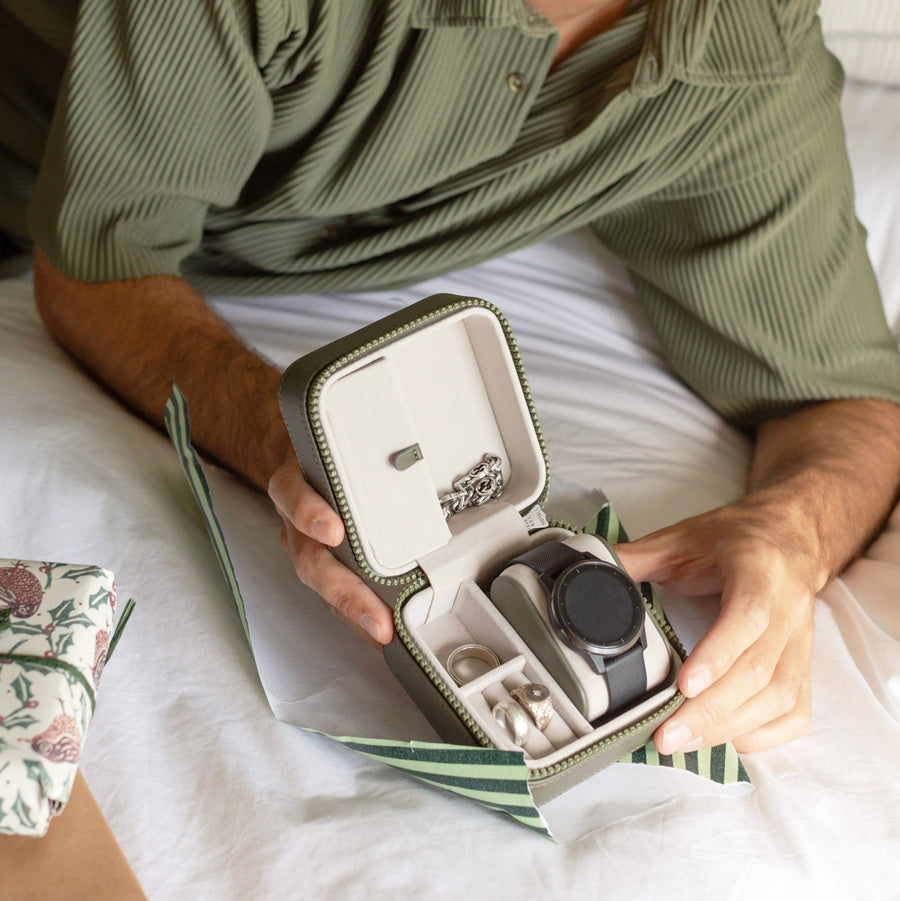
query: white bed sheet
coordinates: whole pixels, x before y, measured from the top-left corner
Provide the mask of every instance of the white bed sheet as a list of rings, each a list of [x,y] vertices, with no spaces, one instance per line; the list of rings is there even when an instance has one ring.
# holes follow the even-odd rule
[[[427,898],[796,898],[891,897],[900,882],[900,607],[900,515],[867,556],[826,592],[817,610],[814,656],[814,725],[808,737],[746,759],[756,790],[743,798],[685,788],[684,774],[618,765],[606,777],[613,796],[604,811],[588,806],[580,827],[602,824],[573,845],[556,846],[503,817],[418,782],[274,718],[197,512],[168,439],[123,410],[50,342],[33,309],[28,279],[0,282],[0,551],[4,556],[102,564],[117,572],[121,596],[135,596],[139,606],[106,673],[81,768],[150,899]],[[218,304],[242,335],[280,364],[405,302],[439,290],[484,296],[505,310],[520,341],[556,475],[565,483],[605,490],[634,535],[727,500],[739,492],[748,455],[747,443],[669,376],[623,272],[585,233],[580,233],[405,291],[341,299],[308,298],[299,312],[285,298]],[[304,612],[294,654],[304,691],[290,703],[295,721],[346,734],[428,738],[431,731],[386,671],[383,662],[296,588]],[[900,270],[891,252],[900,238],[900,91],[850,86],[845,103],[860,204],[893,329],[900,335]],[[252,524],[243,552],[258,555],[262,583],[282,564],[271,538],[272,520],[258,496],[224,476],[215,478],[230,512]],[[670,612],[687,644],[702,632],[715,610],[671,599]],[[625,816],[627,793],[640,790],[673,799]],[[266,598],[254,595],[255,615],[264,616]]]

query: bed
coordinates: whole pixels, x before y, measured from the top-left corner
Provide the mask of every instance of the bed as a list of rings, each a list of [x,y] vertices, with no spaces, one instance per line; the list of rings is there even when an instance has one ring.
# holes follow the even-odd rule
[[[262,498],[213,466],[206,469],[240,571],[245,598],[261,631],[272,605],[305,608],[282,646],[251,652],[201,518],[169,438],[126,412],[52,343],[33,308],[29,277],[0,281],[0,473],[0,549],[5,557],[99,564],[115,571],[120,594],[138,604],[108,669],[79,767],[150,899],[423,898],[603,898],[891,897],[900,885],[900,606],[900,512],[865,556],[824,592],[816,612],[813,727],[807,737],[743,760],[755,788],[738,792],[668,768],[616,764],[571,807],[557,844],[500,814],[410,778],[319,733],[433,741],[435,736],[382,663],[291,579],[277,541],[278,526]],[[606,493],[633,536],[726,501],[740,492],[749,444],[671,377],[622,270],[582,231],[537,247],[402,291],[311,299],[299,311],[287,298],[219,299],[215,306],[247,340],[282,367],[307,350],[432,292],[445,291],[488,298],[507,314],[517,335],[548,444],[556,486],[550,500],[572,519],[590,510]],[[900,89],[850,82],[844,104],[859,204],[892,329],[900,337]],[[666,609],[689,647],[711,621],[715,607],[668,597]],[[564,313],[551,312],[553,291],[567,295]],[[584,393],[585,373],[598,390]],[[264,685],[257,667],[268,659]]]

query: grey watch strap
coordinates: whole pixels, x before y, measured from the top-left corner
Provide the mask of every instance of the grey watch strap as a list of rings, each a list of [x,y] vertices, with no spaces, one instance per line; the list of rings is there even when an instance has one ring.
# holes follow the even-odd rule
[[[610,697],[609,712],[615,712],[645,694],[647,687],[647,681],[643,642],[639,642],[622,654],[604,659],[607,682]]]
[[[552,540],[543,543],[511,560],[510,565],[520,563],[534,569],[543,578],[545,576],[552,580],[564,569],[573,563],[591,556],[575,549],[558,541]]]

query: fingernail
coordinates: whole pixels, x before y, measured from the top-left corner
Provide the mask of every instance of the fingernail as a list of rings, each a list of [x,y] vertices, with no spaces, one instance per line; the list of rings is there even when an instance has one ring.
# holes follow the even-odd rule
[[[313,536],[320,542],[329,546],[333,546],[333,537],[332,530],[327,522],[320,519],[313,521],[312,528]]]
[[[695,697],[707,688],[712,682],[712,673],[708,666],[703,665],[696,668],[688,675],[685,686],[685,695],[689,697]]]
[[[383,644],[383,639],[381,635],[381,630],[378,623],[375,618],[367,614],[362,616],[359,622],[361,627],[376,641]]]
[[[662,731],[660,752],[668,755],[682,750],[693,742],[693,735],[691,731],[687,726],[681,725],[675,725],[666,728]]]

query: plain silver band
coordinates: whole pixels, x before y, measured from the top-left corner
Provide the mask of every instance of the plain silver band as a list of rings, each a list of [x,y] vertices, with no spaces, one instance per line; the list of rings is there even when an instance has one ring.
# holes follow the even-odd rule
[[[500,661],[497,655],[489,648],[480,644],[470,643],[458,647],[451,652],[447,660],[447,670],[458,686],[473,680],[461,676],[456,665],[463,660],[475,659],[487,664],[489,669],[494,669],[500,665]]]
[[[493,707],[492,712],[498,723],[505,727],[515,745],[520,746],[524,745],[528,738],[529,724],[530,720],[520,705],[512,701],[500,701]]]

